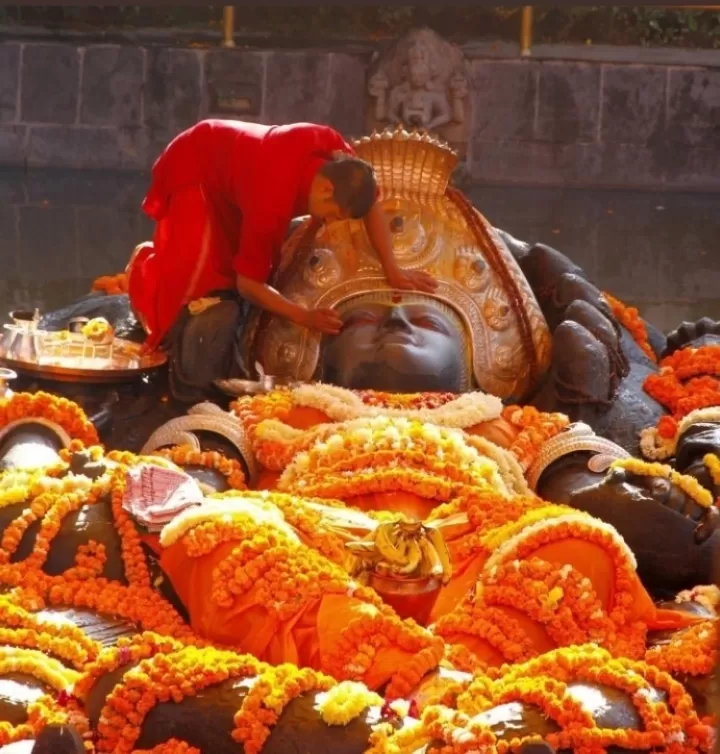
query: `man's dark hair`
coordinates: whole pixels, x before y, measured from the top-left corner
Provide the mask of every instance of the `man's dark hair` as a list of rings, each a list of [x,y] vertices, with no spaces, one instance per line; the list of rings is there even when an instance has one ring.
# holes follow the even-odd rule
[[[363,160],[353,157],[339,156],[325,164],[318,172],[332,183],[334,188],[333,199],[340,209],[352,218],[363,218],[369,211],[376,200],[376,181],[372,166]]]

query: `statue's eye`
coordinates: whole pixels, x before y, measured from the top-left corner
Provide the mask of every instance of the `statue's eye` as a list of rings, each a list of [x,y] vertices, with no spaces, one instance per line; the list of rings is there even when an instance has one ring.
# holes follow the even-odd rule
[[[378,323],[378,318],[370,313],[362,312],[350,316],[345,322],[343,326],[343,330],[356,326],[371,325]]]
[[[430,316],[419,316],[411,318],[411,322],[415,325],[422,328],[440,332],[447,333],[447,329],[443,323],[440,320]]]

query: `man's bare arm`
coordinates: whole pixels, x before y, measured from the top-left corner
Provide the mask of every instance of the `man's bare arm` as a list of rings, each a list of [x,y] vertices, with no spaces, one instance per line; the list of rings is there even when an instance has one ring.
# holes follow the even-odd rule
[[[403,270],[399,265],[395,256],[388,220],[379,203],[375,202],[364,220],[369,239],[379,258],[389,284],[392,288],[416,290],[431,293],[437,289],[437,282],[428,274],[421,271],[411,271]]]
[[[341,328],[342,322],[338,315],[332,310],[309,310],[290,301],[269,285],[241,275],[236,275],[236,284],[238,293],[257,307],[307,328],[335,335]]]

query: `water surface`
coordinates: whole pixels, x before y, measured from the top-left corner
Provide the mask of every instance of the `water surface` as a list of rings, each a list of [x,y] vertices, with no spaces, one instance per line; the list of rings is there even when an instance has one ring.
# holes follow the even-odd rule
[[[568,190],[503,187],[476,187],[469,192],[475,204],[491,223],[526,241],[540,241],[562,250],[586,270],[599,287],[640,308],[645,316],[663,330],[670,329],[683,320],[708,315],[720,319],[720,256],[717,251],[720,235],[720,199],[717,195]],[[152,225],[138,209],[149,179],[143,174],[72,171],[24,171],[0,170],[0,259],[4,270],[0,282],[0,313],[16,307],[38,306],[43,312],[63,305],[85,294],[96,276],[122,271],[135,244],[150,237]]]

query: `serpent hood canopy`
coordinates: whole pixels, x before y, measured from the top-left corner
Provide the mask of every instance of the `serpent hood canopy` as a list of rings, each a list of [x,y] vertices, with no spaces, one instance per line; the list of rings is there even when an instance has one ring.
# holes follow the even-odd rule
[[[399,129],[366,137],[354,143],[358,156],[370,162],[375,169],[382,207],[389,217],[396,257],[403,268],[427,270],[440,282],[436,294],[414,294],[445,310],[449,307],[462,322],[469,353],[474,386],[502,398],[520,399],[529,393],[550,362],[551,340],[547,324],[526,279],[496,231],[448,181],[458,161],[454,152],[446,145],[429,136]],[[338,221],[322,227],[309,218],[291,234],[282,251],[281,261],[271,284],[291,301],[310,308],[335,308],[346,311],[353,299],[366,301],[376,293],[379,302],[386,301],[392,292],[361,220]],[[268,374],[308,381],[318,378],[322,336],[265,313],[254,312],[245,335],[252,363],[259,360]]]

